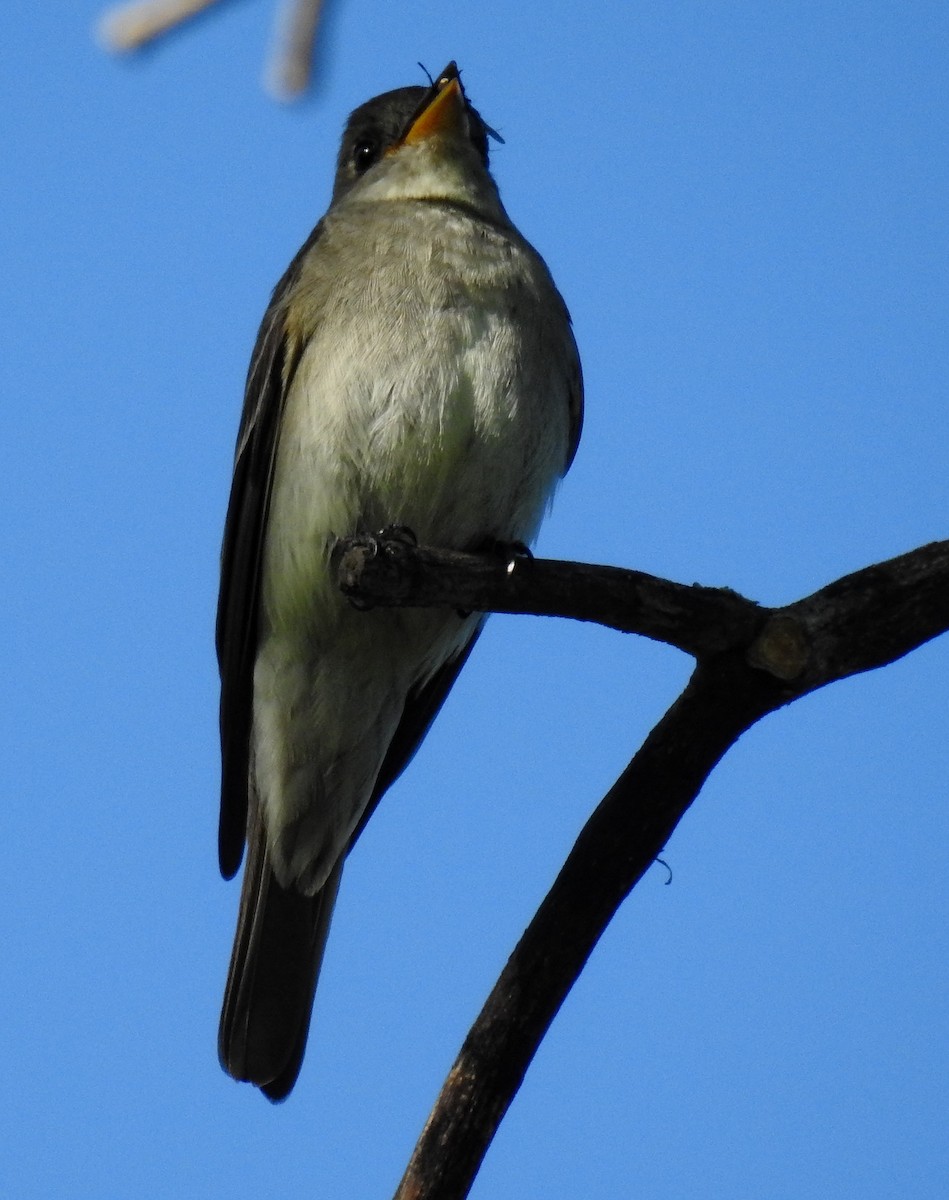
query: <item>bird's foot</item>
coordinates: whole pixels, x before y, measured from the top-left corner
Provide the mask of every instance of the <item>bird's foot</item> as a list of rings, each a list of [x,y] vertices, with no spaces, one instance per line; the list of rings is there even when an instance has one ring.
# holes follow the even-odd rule
[[[414,549],[418,544],[417,536],[410,527],[399,524],[391,524],[376,532],[371,532],[364,530],[344,538],[337,539],[331,551],[331,555],[338,565],[350,551],[361,551],[367,559],[374,559],[386,556],[393,559],[398,557],[400,549]],[[351,606],[360,611],[368,611],[375,606],[373,602],[351,594],[344,587]]]
[[[375,532],[363,530],[342,539],[337,539],[337,547],[341,542],[347,549],[360,548],[366,550],[371,557],[377,557],[384,552],[387,542],[411,548],[417,547],[418,541],[416,534],[409,526],[398,524],[391,524]]]
[[[379,542],[395,542],[408,547],[413,548],[418,546],[418,538],[414,531],[406,525],[395,523],[386,526],[375,535]]]
[[[513,572],[517,559],[529,560],[533,558],[533,553],[527,544],[519,540],[513,540],[509,541],[493,537],[485,537],[470,547],[470,553],[490,555],[503,561],[506,565],[508,575]],[[457,615],[464,620],[471,616],[471,612],[463,609],[456,609]]]
[[[513,540],[509,541],[492,537],[488,537],[482,540],[472,547],[472,552],[492,555],[502,559],[510,564],[509,569],[513,569],[513,561],[519,558],[529,560],[533,558],[533,552],[527,544],[519,540]]]

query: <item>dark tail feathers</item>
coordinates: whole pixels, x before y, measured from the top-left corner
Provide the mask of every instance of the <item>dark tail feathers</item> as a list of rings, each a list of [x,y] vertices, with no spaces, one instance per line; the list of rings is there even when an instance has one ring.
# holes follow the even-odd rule
[[[253,820],[243,880],[237,929],[230,963],[219,1030],[218,1050],[222,1067],[236,1079],[252,1082],[272,1101],[282,1101],[292,1090],[300,1069],[306,1044],[315,989],[342,870],[342,860],[336,865],[323,888],[312,898],[281,888],[272,871],[260,822]]]

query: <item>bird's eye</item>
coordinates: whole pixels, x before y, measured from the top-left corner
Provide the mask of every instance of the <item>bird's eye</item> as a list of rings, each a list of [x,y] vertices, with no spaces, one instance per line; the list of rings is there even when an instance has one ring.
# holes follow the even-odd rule
[[[380,151],[378,142],[370,138],[362,138],[356,142],[353,151],[352,160],[356,173],[361,175],[378,160]]]

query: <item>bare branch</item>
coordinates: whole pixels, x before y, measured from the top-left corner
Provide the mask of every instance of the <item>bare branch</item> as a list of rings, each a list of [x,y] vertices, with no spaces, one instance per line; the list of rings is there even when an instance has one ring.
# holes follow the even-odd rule
[[[419,1140],[395,1200],[461,1200],[466,1196],[486,1151],[546,1031],[614,913],[657,856],[717,763],[739,736],[764,715],[828,683],[891,662],[949,628],[949,542],[936,543],[845,577],[789,607],[765,611],[732,593],[673,584],[634,572],[568,563],[478,558],[383,542],[372,555],[372,539],[354,539],[339,548],[342,587],[363,601],[450,605],[475,609],[551,613],[555,607],[542,593],[552,583],[559,597],[559,614],[638,631],[685,648],[705,643],[697,627],[705,603],[714,630],[686,689],[657,726],[587,822],[545,900],[519,942],[466,1039]],[[626,587],[634,610],[624,622],[617,597]]]
[[[810,596],[777,612],[799,623],[810,649],[807,663],[803,666],[799,695],[839,679],[891,663],[949,628],[949,540],[933,543],[841,578]]]
[[[139,49],[151,41],[169,32],[182,23],[195,17],[222,0],[135,0],[135,2],[124,4],[105,13],[99,24],[99,36],[107,47],[116,51],[127,52]]]
[[[266,80],[268,90],[277,98],[283,100],[295,99],[308,89],[311,82],[317,34],[324,0],[285,0],[285,7],[278,20],[276,45],[267,69]]]
[[[400,539],[354,537],[338,542],[335,553],[342,592],[363,606],[438,607],[564,617],[602,624],[622,632],[635,633],[673,645],[698,657],[749,641],[763,626],[768,612],[731,590],[684,585],[625,568],[518,556],[478,555],[411,545]]]
[[[276,22],[275,45],[265,76],[268,90],[279,99],[290,100],[299,97],[309,86],[312,79],[316,40],[325,0],[286,0]],[[222,0],[132,0],[109,11],[101,19],[98,28],[99,40],[112,51],[131,52],[141,48],[209,9]]]

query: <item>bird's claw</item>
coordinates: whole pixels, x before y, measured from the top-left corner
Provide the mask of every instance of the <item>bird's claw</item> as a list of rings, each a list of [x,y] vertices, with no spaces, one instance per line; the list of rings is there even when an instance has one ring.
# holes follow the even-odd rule
[[[389,541],[399,543],[404,546],[414,548],[418,546],[418,538],[414,531],[406,525],[395,523],[383,528],[376,536],[379,542]],[[377,542],[377,553],[379,547]]]
[[[337,538],[331,552],[335,561],[339,562],[344,552],[355,549],[362,550],[368,557],[373,559],[385,554],[394,555],[398,553],[399,548],[415,548],[418,544],[418,539],[413,530],[407,526],[398,524],[391,524],[374,533],[364,530],[344,538]],[[375,607],[375,602],[349,594],[348,598],[350,606],[359,611],[368,611]]]
[[[484,539],[474,548],[474,552],[493,555],[506,561],[519,558],[528,560],[533,558],[533,552],[527,544],[520,540],[507,540],[491,537]]]
[[[359,547],[367,551],[370,557],[377,557],[384,551],[388,542],[411,548],[417,547],[418,541],[416,534],[410,527],[399,524],[391,524],[375,532],[361,531],[343,539],[337,539],[337,547],[342,543],[351,548]]]

